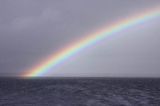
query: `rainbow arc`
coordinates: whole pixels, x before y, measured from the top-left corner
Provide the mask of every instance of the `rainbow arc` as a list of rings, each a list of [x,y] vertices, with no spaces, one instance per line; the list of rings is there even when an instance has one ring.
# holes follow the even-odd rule
[[[24,71],[22,74],[23,77],[33,77],[42,76],[49,72],[49,71],[53,70],[54,67],[61,64],[67,60],[69,58],[76,54],[82,50],[83,50],[87,47],[96,44],[102,40],[107,38],[108,36],[112,36],[112,35],[117,33],[121,31],[124,31],[129,28],[137,25],[148,21],[149,20],[153,19],[160,16],[160,8],[158,7],[154,8],[153,8],[148,11],[143,11],[142,13],[134,15],[123,20],[120,20],[111,25],[107,25],[107,26],[100,29],[94,32],[87,35],[83,38],[78,41],[74,42],[62,49],[56,53],[51,54],[47,59],[43,61],[39,64],[29,69]]]

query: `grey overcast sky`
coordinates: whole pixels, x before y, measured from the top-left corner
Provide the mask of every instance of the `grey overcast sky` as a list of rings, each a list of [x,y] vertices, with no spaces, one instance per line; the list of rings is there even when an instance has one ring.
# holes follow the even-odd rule
[[[59,49],[65,47],[68,43],[72,42],[76,39],[80,38],[84,36],[89,32],[93,32],[106,25],[119,19],[122,19],[133,14],[137,14],[141,11],[160,5],[160,0],[0,0],[0,74],[10,76],[18,75],[26,69],[38,64],[42,60],[52,53],[56,52]],[[98,43],[88,50],[84,50],[75,57],[68,60],[57,68],[53,68],[47,75],[56,76],[99,76],[130,77],[160,77],[160,16],[154,19],[146,22],[146,23],[139,25],[133,27],[128,30],[118,33],[109,39],[106,39]]]

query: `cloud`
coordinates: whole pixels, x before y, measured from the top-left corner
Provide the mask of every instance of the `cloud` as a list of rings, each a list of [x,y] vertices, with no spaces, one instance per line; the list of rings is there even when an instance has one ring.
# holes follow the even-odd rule
[[[55,0],[0,0],[0,66],[1,68],[0,73],[5,72],[13,74],[11,71],[18,73],[24,70],[24,68],[29,67],[39,62],[43,58],[49,54],[55,52],[61,48],[65,47],[69,43],[84,36],[84,37],[89,33],[93,32],[102,27],[115,21],[128,16],[139,13],[139,12],[152,7],[159,4],[159,0],[135,0],[137,1],[129,0],[122,0],[124,1],[116,0]],[[160,52],[158,48],[159,44],[159,19],[147,23],[138,27],[134,28],[129,31],[124,33],[120,33],[115,37],[111,40],[106,40],[94,46],[95,50],[91,51],[89,50],[83,51],[84,55],[81,52],[80,59],[74,60],[73,64],[71,63],[66,65],[66,67],[61,67],[60,71],[55,71],[54,75],[58,74],[65,75],[77,74],[82,75],[84,71],[84,75],[93,75],[92,72],[96,75],[100,73],[104,75],[109,73],[117,76],[117,73],[111,70],[117,70],[116,66],[117,67],[122,67],[121,69],[119,68],[119,74],[124,74],[125,72],[123,68],[125,63],[129,65],[133,63],[133,70],[136,65],[142,64],[142,69],[148,71],[144,66],[145,65],[152,68],[155,65],[148,65],[151,63],[144,61],[155,60],[156,65],[159,61],[159,56]],[[138,63],[138,61],[143,61],[138,57],[144,56],[143,63]],[[126,73],[132,67],[128,66],[126,69]],[[160,69],[158,64],[154,68]],[[133,60],[129,64],[128,59]],[[158,71],[154,74],[160,75]],[[135,74],[139,72],[136,70]],[[99,67],[95,66],[99,64]]]
[[[30,28],[34,28],[34,27],[48,23],[52,23],[57,22],[60,20],[60,12],[56,10],[52,10],[51,8],[47,8],[43,10],[40,15],[36,16],[18,17],[14,19],[11,23],[11,29],[16,30],[25,30],[29,28],[30,30]]]

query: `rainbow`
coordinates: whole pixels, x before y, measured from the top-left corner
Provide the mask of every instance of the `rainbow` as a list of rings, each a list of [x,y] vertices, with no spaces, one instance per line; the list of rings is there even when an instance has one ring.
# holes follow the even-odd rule
[[[51,54],[51,56],[37,65],[27,70],[23,71],[22,75],[20,76],[27,77],[33,77],[42,76],[46,74],[48,72],[52,70],[50,69],[56,67],[56,66],[61,64],[71,57],[78,53],[79,52],[87,47],[88,47],[95,44],[103,39],[107,38],[107,37],[124,30],[136,25],[146,22],[146,21],[154,18],[160,16],[160,9],[158,5],[158,7],[150,9],[149,11],[144,11],[140,14],[137,14],[130,17],[128,17],[122,20],[117,21],[112,24],[98,30],[77,41],[72,43],[64,48],[63,48],[59,51],[56,53]]]

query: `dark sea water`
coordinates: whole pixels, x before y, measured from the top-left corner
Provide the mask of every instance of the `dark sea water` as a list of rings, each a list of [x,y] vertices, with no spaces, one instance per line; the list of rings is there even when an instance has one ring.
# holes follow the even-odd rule
[[[0,78],[0,106],[160,106],[160,79],[151,79],[143,78],[145,79],[127,78],[59,78],[49,79],[45,78],[39,79],[29,79],[7,78]]]

